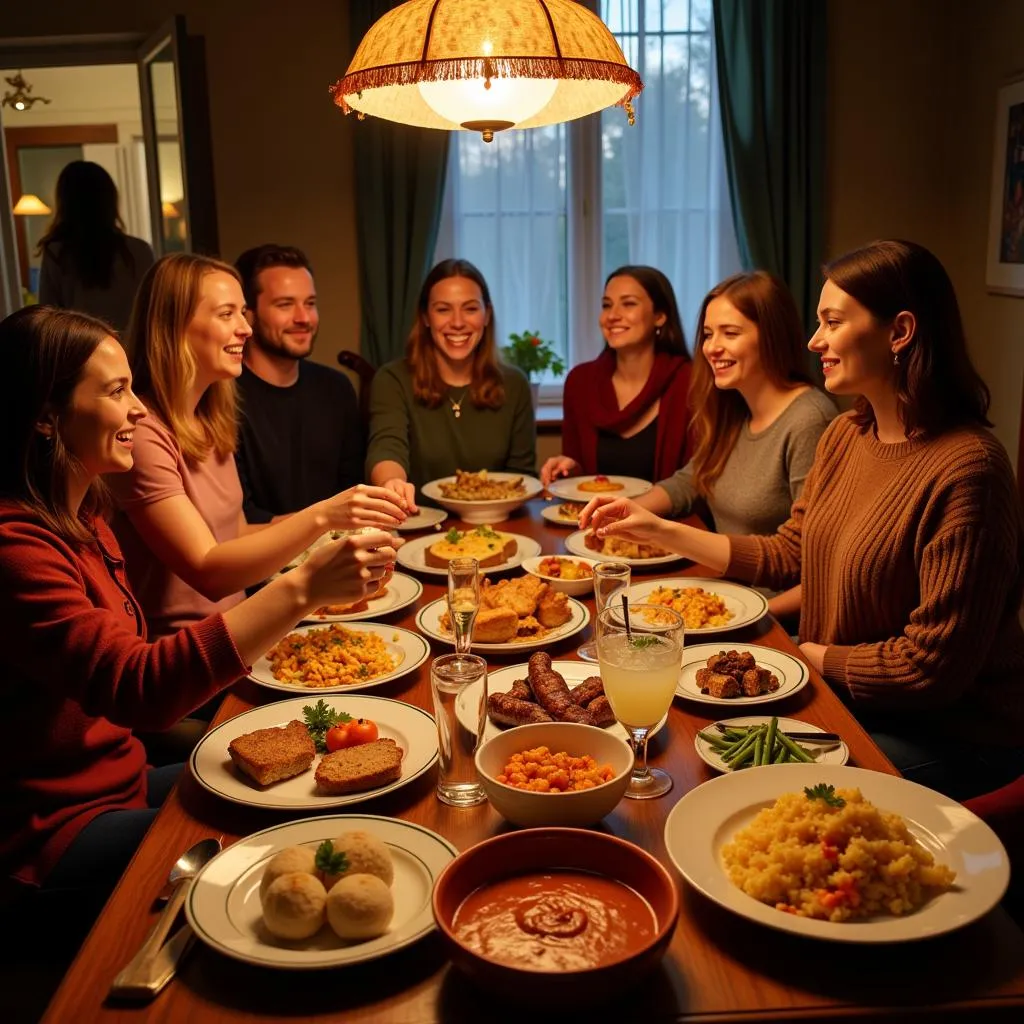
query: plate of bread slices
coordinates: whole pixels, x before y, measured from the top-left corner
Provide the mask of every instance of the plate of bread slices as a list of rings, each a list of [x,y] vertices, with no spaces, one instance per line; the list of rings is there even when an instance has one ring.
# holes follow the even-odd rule
[[[398,550],[397,561],[406,569],[446,577],[449,563],[453,558],[472,557],[478,560],[481,572],[499,572],[516,567],[526,558],[541,554],[541,544],[528,536],[497,531],[485,524],[466,530],[453,528],[445,533],[438,533],[420,537],[408,542]]]
[[[532,649],[559,641],[576,633],[585,627],[590,617],[588,609],[579,601],[555,590],[547,583],[535,576],[527,574],[521,577],[494,582],[484,579],[480,591],[480,605],[472,632],[472,649],[484,652],[514,652]],[[440,598],[424,606],[417,614],[416,625],[426,635],[443,642],[454,643],[454,636],[446,598]]]
[[[373,696],[351,694],[320,699],[302,698],[282,701],[252,709],[211,729],[194,748],[189,762],[192,773],[203,788],[234,803],[279,810],[303,810],[338,807],[363,801],[405,786],[429,770],[438,757],[437,734],[433,717],[421,708],[395,700]],[[335,750],[333,729],[339,734],[350,733]]]

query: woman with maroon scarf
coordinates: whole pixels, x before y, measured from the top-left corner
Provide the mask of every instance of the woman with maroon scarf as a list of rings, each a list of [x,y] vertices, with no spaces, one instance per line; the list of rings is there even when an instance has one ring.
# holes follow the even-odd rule
[[[653,480],[665,479],[688,460],[689,409],[687,402],[691,364],[673,290],[664,273],[647,266],[623,266],[612,272],[606,281],[599,324],[607,346],[598,359],[576,366],[568,376],[564,387],[563,452],[545,461],[540,475],[545,486],[562,476],[599,474],[633,476]]]

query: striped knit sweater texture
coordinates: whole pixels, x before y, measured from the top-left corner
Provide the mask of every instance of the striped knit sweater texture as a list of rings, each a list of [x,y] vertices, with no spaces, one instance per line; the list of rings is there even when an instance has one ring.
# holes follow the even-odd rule
[[[801,498],[793,505],[790,519],[771,537],[731,537],[732,550],[727,575],[779,589],[802,581],[801,640],[826,644],[823,676],[854,705],[885,715],[1014,746],[1024,745],[1024,637],[1019,616],[1024,587],[1024,526],[1013,473],[1004,448],[986,429],[962,427],[935,438],[890,444],[878,442],[872,428],[860,428],[848,414],[837,418],[822,437]]]

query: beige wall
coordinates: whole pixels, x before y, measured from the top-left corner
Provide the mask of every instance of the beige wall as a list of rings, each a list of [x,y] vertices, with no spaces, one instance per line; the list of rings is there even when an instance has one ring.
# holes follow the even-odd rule
[[[305,0],[292,4],[269,0],[93,0],[85,3],[58,2],[31,4],[3,3],[0,32],[3,39],[85,33],[151,32],[173,13],[185,14],[189,31],[205,38],[214,169],[221,251],[231,261],[245,248],[270,240],[302,246],[314,264],[321,301],[323,326],[315,356],[333,366],[338,348],[358,348],[359,324],[352,160],[354,123],[333,105],[326,89],[344,72],[348,49],[347,3],[342,0]],[[17,123],[5,110],[5,125]]]
[[[826,253],[837,254],[877,237],[906,237],[925,244],[941,258],[949,271],[960,299],[973,360],[991,389],[994,429],[1016,465],[1024,372],[1024,300],[987,294],[984,281],[996,90],[1006,77],[1024,69],[1024,2],[1012,0],[829,0]]]

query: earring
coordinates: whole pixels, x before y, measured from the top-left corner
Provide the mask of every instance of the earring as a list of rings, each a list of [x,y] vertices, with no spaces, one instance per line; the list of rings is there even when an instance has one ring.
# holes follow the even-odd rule
[[[656,339],[660,339],[662,332],[662,325],[656,325],[654,334]]]
[[[899,356],[898,352],[894,352],[893,357],[893,364],[898,367],[900,364]]]

